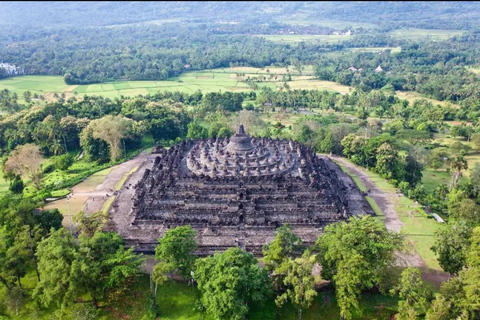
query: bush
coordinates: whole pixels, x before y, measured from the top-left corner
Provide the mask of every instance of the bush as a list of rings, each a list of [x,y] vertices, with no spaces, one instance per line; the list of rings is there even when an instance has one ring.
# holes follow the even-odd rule
[[[19,175],[16,175],[10,182],[9,190],[13,193],[18,194],[22,194],[24,189],[24,185],[23,181]]]
[[[48,164],[43,167],[42,172],[45,174],[53,172],[55,170],[55,166],[52,164]]]
[[[74,161],[74,157],[70,154],[65,154],[55,158],[54,163],[55,168],[61,170],[66,170],[72,165]]]

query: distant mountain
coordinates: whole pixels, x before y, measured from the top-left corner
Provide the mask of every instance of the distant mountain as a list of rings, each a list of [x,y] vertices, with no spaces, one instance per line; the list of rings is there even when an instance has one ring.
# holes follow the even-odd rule
[[[268,23],[274,21],[281,22],[292,17],[298,17],[299,21],[309,21],[336,20],[369,23],[388,29],[406,27],[445,29],[471,29],[480,27],[480,2],[474,2],[286,2],[232,2],[228,1],[218,2],[142,2],[133,1],[129,2],[0,2],[0,26],[17,25],[37,27],[71,26],[82,27],[138,23],[156,20],[174,19],[197,22],[219,22],[252,21]]]

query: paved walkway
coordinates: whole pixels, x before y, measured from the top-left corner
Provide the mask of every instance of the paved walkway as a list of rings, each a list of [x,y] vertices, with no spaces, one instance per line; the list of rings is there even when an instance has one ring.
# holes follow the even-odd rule
[[[146,159],[150,158],[151,154],[145,154],[141,153],[130,160],[113,167],[102,183],[97,186],[94,190],[90,191],[76,192],[75,187],[73,187],[73,197],[77,196],[86,196],[89,198],[85,201],[84,212],[87,213],[94,213],[100,211],[106,201],[117,193],[115,189],[119,182],[136,167],[140,167]]]

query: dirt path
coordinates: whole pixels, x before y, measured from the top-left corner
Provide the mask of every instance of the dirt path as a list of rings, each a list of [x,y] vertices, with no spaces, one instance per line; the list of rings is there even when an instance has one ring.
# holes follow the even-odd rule
[[[351,174],[357,176],[369,191],[368,194],[377,204],[385,216],[385,222],[387,230],[400,231],[405,224],[400,220],[393,204],[395,198],[403,197],[404,195],[398,192],[387,192],[380,189],[376,186],[365,172],[364,170],[350,163],[343,158],[333,156],[329,158],[343,164]],[[412,250],[411,254],[401,253],[397,253],[397,265],[403,267],[413,266],[422,269],[422,278],[439,288],[442,282],[443,282],[450,278],[449,274],[445,272],[429,268],[412,245]]]
[[[344,158],[331,156],[331,158],[345,166],[351,174],[357,176],[369,191],[368,194],[377,204],[385,216],[385,220],[384,221],[387,229],[393,231],[399,232],[404,225],[399,218],[391,201],[390,202],[391,197],[398,197],[403,196],[397,192],[393,193],[387,193],[377,187],[363,170],[345,160]],[[422,268],[427,268],[427,266],[412,245],[412,254],[398,253],[397,256],[397,264],[405,267],[410,266]]]

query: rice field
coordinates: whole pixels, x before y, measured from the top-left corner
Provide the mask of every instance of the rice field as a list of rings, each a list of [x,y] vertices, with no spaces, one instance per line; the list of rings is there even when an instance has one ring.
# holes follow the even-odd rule
[[[47,100],[52,99],[54,94],[66,93],[68,97],[72,96],[95,95],[113,99],[117,97],[154,94],[158,92],[171,91],[177,91],[187,93],[193,93],[201,89],[202,93],[225,91],[241,92],[253,90],[248,84],[244,82],[247,78],[262,77],[262,82],[258,82],[259,88],[268,87],[274,89],[283,85],[284,75],[291,74],[292,81],[287,82],[291,89],[313,89],[334,91],[342,93],[347,93],[351,91],[350,87],[341,85],[334,82],[318,80],[314,78],[314,66],[303,66],[302,75],[292,67],[287,68],[273,67],[261,68],[243,67],[225,68],[186,72],[178,77],[162,81],[122,81],[85,85],[66,85],[61,76],[20,76],[0,80],[0,89],[7,89],[18,94],[21,99],[24,91],[30,91],[34,94],[46,96]]]
[[[394,30],[388,33],[391,36],[398,39],[411,40],[424,40],[426,39],[435,41],[439,41],[448,39],[454,36],[463,34],[466,32],[463,30],[451,30],[447,29],[443,30],[435,29],[426,29],[408,28],[400,29]]]

